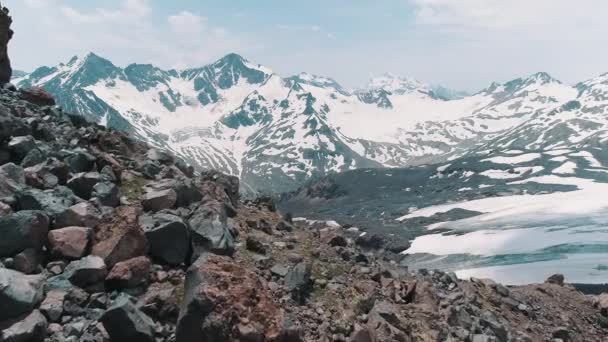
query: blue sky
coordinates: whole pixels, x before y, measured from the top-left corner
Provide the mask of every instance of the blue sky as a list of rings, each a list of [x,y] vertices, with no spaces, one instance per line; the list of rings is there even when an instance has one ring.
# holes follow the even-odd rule
[[[422,81],[470,91],[481,89],[493,81],[505,81],[539,71],[546,71],[567,83],[574,83],[608,71],[608,22],[603,17],[608,11],[608,1],[600,0],[320,0],[295,1],[251,0],[212,1],[206,0],[2,0],[12,11],[16,35],[9,49],[15,67],[29,71],[40,65],[53,65],[90,50],[122,66],[133,62],[154,64],[164,68],[202,66],[230,52],[237,52],[253,62],[263,64],[284,76],[304,71],[329,76],[350,87],[363,85],[371,76],[387,72],[416,78]]]

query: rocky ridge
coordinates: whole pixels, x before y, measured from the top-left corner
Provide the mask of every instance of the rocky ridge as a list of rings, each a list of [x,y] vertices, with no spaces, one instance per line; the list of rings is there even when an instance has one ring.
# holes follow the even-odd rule
[[[549,283],[509,288],[486,279],[459,280],[451,273],[428,271],[409,272],[399,262],[408,243],[326,221],[312,221],[277,212],[274,202],[266,198],[243,202],[239,197],[239,179],[213,171],[196,174],[192,167],[172,155],[133,140],[127,134],[91,124],[54,106],[54,99],[40,89],[18,91],[8,86],[0,91],[0,228],[3,238],[0,242],[0,307],[1,341],[358,341],[603,341],[608,331],[608,300],[606,296],[587,296],[564,284],[563,277],[552,277]]]

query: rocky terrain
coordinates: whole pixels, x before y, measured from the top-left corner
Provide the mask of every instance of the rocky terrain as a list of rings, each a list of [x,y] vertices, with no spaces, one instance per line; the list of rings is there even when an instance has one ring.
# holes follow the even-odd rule
[[[8,86],[0,92],[0,229],[3,233],[0,243],[0,304],[3,308],[0,326],[2,341],[457,341],[603,341],[608,331],[608,301],[605,294],[597,297],[584,295],[554,276],[549,283],[519,287],[506,287],[484,279],[459,280],[451,273],[421,270],[413,273],[399,263],[408,244],[329,221],[312,221],[280,214],[271,200],[262,198],[244,202],[239,199],[239,179],[216,172],[194,173],[192,168],[173,156],[133,140],[125,134],[92,124],[53,105],[55,101],[41,89],[17,90]]]

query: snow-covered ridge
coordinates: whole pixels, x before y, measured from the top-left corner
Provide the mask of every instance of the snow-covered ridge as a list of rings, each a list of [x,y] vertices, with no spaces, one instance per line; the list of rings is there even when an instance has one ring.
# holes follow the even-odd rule
[[[268,191],[282,191],[294,188],[310,177],[362,167],[401,167],[433,161],[444,161],[469,153],[492,148],[508,149],[515,142],[522,149],[556,138],[555,134],[543,135],[546,127],[565,121],[568,128],[580,127],[574,135],[564,128],[567,136],[559,139],[580,143],[588,138],[599,135],[606,123],[599,114],[605,114],[608,102],[608,77],[604,75],[572,87],[561,83],[544,72],[502,84],[497,83],[474,95],[466,96],[412,79],[388,74],[372,79],[365,89],[348,90],[330,77],[302,73],[289,77],[281,77],[268,68],[251,62],[236,54],[230,54],[207,66],[183,70],[163,70],[150,65],[133,64],[123,69],[96,55],[90,54],[53,67],[44,67],[15,80],[18,86],[42,86],[54,94],[61,106],[105,125],[129,131],[153,144],[170,149],[200,168],[214,167],[239,176],[252,188]],[[520,146],[523,137],[536,136],[536,140]],[[514,136],[507,141],[507,132]]]

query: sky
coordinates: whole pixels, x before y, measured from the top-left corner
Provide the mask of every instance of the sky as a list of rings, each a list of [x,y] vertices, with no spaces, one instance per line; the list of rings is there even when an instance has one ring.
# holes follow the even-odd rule
[[[265,65],[285,77],[304,71],[330,77],[347,87],[362,87],[370,77],[388,72],[396,75],[413,77],[424,82],[472,92],[484,88],[494,81],[503,82],[543,70],[570,85],[608,72],[608,19],[608,1],[600,0],[318,0],[295,1],[275,0],[103,0],[0,0],[11,10],[15,35],[9,46],[9,52],[15,69],[31,71],[40,66],[66,62],[73,56],[94,52],[120,66],[136,63],[151,63],[165,69],[203,66],[231,52],[237,52],[252,62]]]

